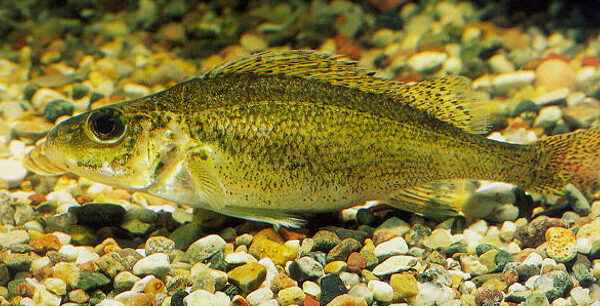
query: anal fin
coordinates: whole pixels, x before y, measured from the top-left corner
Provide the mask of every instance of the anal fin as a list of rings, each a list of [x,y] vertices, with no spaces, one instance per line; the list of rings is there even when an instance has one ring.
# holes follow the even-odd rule
[[[234,217],[260,222],[275,224],[290,228],[299,228],[305,225],[307,221],[297,216],[282,211],[271,209],[266,209],[247,207],[224,206],[219,211],[220,213]]]
[[[436,181],[412,187],[397,191],[391,194],[388,203],[389,205],[399,209],[419,214],[429,218],[442,219],[459,215],[462,215],[462,207],[477,187],[473,181],[463,180],[453,180],[451,181]]]

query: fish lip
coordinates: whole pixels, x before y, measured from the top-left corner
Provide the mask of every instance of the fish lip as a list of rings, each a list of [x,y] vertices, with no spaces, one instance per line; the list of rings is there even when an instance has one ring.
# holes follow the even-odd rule
[[[40,175],[58,175],[63,174],[67,172],[65,168],[60,166],[49,158],[46,151],[48,143],[45,137],[38,141],[35,148],[31,151],[24,157],[23,162],[24,167],[30,171]]]

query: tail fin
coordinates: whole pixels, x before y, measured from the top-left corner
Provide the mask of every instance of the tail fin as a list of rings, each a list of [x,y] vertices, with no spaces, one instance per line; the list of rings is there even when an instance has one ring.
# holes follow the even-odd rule
[[[591,128],[549,137],[542,139],[536,144],[547,162],[544,169],[540,169],[542,174],[535,187],[560,193],[567,184],[572,183],[582,190],[589,191],[596,189],[600,186],[600,128]]]

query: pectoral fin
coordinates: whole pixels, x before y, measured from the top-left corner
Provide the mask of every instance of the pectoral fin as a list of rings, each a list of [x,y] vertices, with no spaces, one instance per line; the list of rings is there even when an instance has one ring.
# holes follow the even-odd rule
[[[462,215],[462,207],[467,201],[469,197],[476,188],[475,184],[470,181],[462,180],[464,181],[437,181],[409,188],[395,192],[391,195],[388,204],[396,208],[415,213],[428,217],[437,219],[441,219],[458,215]]]
[[[299,228],[305,225],[306,221],[298,216],[281,211],[272,209],[266,209],[246,207],[241,207],[225,206],[218,212],[231,216],[259,222],[263,222],[280,225],[285,227],[294,228]]]
[[[196,194],[201,198],[206,198],[206,200],[212,199],[211,203],[222,198],[224,189],[219,180],[218,175],[212,164],[210,154],[206,148],[202,148],[194,151],[189,154],[186,160],[186,166],[188,173],[189,171],[191,181],[196,190]]]

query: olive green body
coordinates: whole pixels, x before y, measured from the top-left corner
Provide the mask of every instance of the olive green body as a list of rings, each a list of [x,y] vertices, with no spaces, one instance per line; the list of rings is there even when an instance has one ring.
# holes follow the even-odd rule
[[[194,197],[185,200],[181,193],[154,192],[160,196],[200,207],[223,209],[227,206],[284,210],[294,212],[312,212],[337,210],[369,200],[386,200],[392,192],[431,181],[468,178],[510,182],[526,186],[532,183],[535,173],[532,165],[538,164],[539,157],[533,147],[499,143],[477,135],[469,134],[424,112],[385,96],[305,79],[281,76],[259,76],[244,74],[192,80],[174,87],[160,94],[122,105],[125,112],[137,112],[150,115],[155,125],[149,134],[161,135],[173,120],[192,144],[210,150],[210,161],[224,190],[221,196],[208,199],[209,203],[194,202]]]

